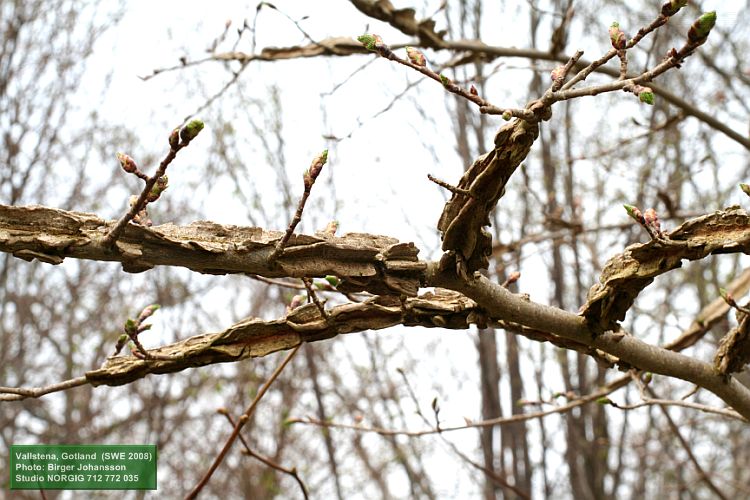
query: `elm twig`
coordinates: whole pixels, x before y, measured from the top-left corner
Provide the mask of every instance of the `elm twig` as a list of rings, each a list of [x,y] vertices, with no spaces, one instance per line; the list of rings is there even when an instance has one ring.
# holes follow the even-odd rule
[[[269,458],[259,454],[251,449],[244,437],[240,434],[238,437],[245,448],[245,453],[250,456],[258,460],[268,466],[285,474],[292,476],[299,485],[302,491],[303,496],[306,500],[309,498],[307,488],[305,484],[299,476],[296,467],[289,469],[275,462]],[[234,427],[236,424],[233,418],[225,408],[219,408],[217,412],[225,416],[230,424]]]
[[[170,133],[169,140],[170,151],[161,162],[155,174],[150,177],[141,172],[132,158],[119,152],[117,156],[123,169],[128,173],[132,173],[146,182],[141,194],[136,199],[131,201],[131,208],[125,215],[120,218],[112,229],[103,237],[102,244],[108,248],[112,248],[129,222],[137,217],[144,211],[147,204],[157,200],[161,194],[168,186],[168,181],[165,174],[167,168],[175,158],[178,151],[187,146],[200,132],[204,127],[204,123],[200,120],[193,120],[180,129],[175,129]]]
[[[309,169],[305,171],[303,178],[304,180],[304,191],[294,216],[281,240],[278,241],[275,248],[268,259],[269,263],[275,262],[283,253],[285,247],[292,235],[296,227],[301,220],[303,211],[307,200],[310,195],[312,187],[327,161],[328,154],[328,150],[326,149],[314,159]]]
[[[253,414],[258,404],[262,398],[287,365],[294,357],[302,344],[297,344],[286,356],[282,362],[274,371],[267,381],[262,386],[251,403],[236,423],[232,432],[228,438],[222,449],[204,476],[191,492],[184,498],[194,500],[202,490],[208,483],[216,470],[221,464],[239,435],[241,430]]]

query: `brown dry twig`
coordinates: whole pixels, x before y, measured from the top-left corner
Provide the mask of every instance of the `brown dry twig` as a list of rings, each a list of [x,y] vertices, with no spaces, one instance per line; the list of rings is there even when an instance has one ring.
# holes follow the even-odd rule
[[[301,344],[289,351],[281,364],[277,367],[269,378],[259,390],[252,402],[241,416],[235,425],[233,431],[228,438],[224,446],[204,476],[191,492],[184,498],[188,499],[195,499],[201,491],[209,482],[213,474],[220,465],[226,456],[239,435],[241,430],[247,422],[254,412],[258,404],[262,398],[287,365],[294,357]]]
[[[258,460],[268,466],[283,473],[292,476],[300,487],[305,500],[309,498],[308,490],[305,484],[299,476],[296,467],[290,469],[282,466],[269,458],[262,455],[252,450],[242,434],[241,433],[238,437],[245,448],[245,453],[250,456]],[[224,416],[233,427],[237,425],[232,417],[225,408],[221,408],[216,411]]]

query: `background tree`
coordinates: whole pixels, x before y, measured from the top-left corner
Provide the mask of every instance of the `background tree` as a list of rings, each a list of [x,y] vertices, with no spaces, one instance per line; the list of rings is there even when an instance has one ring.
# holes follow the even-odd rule
[[[160,490],[189,493],[217,457],[223,458],[204,491],[264,498],[309,494],[313,497],[558,497],[593,498],[663,494],[733,497],[746,492],[748,392],[738,377],[713,371],[743,366],[744,313],[735,301],[749,286],[740,255],[746,251],[747,214],[726,209],[669,233],[682,222],[743,199],[737,184],[747,178],[748,125],[745,11],[722,13],[706,44],[699,23],[681,53],[692,22],[711,7],[696,1],[675,14],[678,4],[458,1],[414,6],[355,0],[304,6],[260,3],[242,24],[231,18],[201,56],[192,37],[174,68],[157,69],[146,84],[169,88],[163,107],[180,117],[198,111],[209,127],[169,164],[170,189],[146,207],[156,226],[131,224],[109,243],[102,239],[114,224],[68,212],[18,208],[33,203],[120,218],[137,179],[121,172],[113,153],[125,150],[147,176],[170,149],[165,138],[175,115],[162,120],[164,127],[136,127],[101,117],[77,101],[87,56],[121,15],[80,3],[4,3],[1,103],[4,144],[0,227],[3,373],[2,437],[7,442],[156,442],[160,448]],[[596,68],[577,88],[621,84],[628,91],[543,102],[553,70],[563,88],[585,64],[578,47],[591,61],[613,49],[611,63]],[[154,330],[138,337],[150,350],[109,359],[125,321],[150,303],[161,303]],[[299,227],[281,249],[280,239],[299,204],[303,170],[324,143],[330,155],[320,175],[314,159],[306,185],[312,190]],[[671,60],[683,66],[660,75],[656,84],[627,79]],[[243,409],[250,417],[227,457],[219,453]],[[616,18],[628,33],[669,18],[636,44],[609,24]],[[332,237],[334,218],[347,230],[393,235],[401,241],[357,235]],[[258,226],[277,232],[185,223],[204,218]],[[474,161],[486,152],[518,154],[510,163]],[[504,123],[503,114],[524,144],[494,136]],[[485,164],[500,168],[491,179],[472,180]],[[306,342],[296,357],[264,356]],[[486,211],[491,220],[491,245],[480,233]],[[370,51],[353,37],[371,29],[383,38],[363,38]],[[422,50],[427,59],[404,54],[403,44]],[[95,260],[117,260],[134,275]],[[427,173],[449,182],[440,187],[426,180]],[[623,202],[641,208],[628,220]],[[416,298],[419,285],[441,287]],[[684,259],[697,261],[667,274]],[[292,360],[276,378],[282,358]],[[171,220],[182,227],[157,226]]]

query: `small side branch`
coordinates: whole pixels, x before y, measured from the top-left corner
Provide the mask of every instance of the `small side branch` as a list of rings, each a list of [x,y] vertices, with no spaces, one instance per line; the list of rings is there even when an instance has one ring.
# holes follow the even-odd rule
[[[471,197],[471,194],[469,190],[457,187],[439,179],[429,174],[427,176],[429,180],[441,187],[449,191],[454,194],[458,194]]]
[[[314,159],[310,167],[304,174],[304,191],[294,216],[281,240],[277,244],[273,252],[269,257],[269,263],[275,262],[283,253],[284,249],[292,235],[296,227],[301,220],[303,211],[307,200],[310,195],[312,187],[321,172],[323,167],[327,161],[328,153],[327,149]]]
[[[204,123],[199,120],[193,120],[182,128],[173,130],[169,137],[170,150],[166,156],[161,162],[155,174],[150,177],[141,172],[132,158],[119,152],[118,158],[124,171],[135,175],[146,182],[140,195],[136,198],[131,200],[130,210],[118,220],[114,227],[104,237],[102,244],[106,247],[111,249],[130,221],[139,219],[142,213],[145,220],[145,208],[148,203],[156,201],[164,190],[168,187],[168,180],[165,174],[168,167],[176,157],[178,151],[187,146],[200,132],[204,127]]]

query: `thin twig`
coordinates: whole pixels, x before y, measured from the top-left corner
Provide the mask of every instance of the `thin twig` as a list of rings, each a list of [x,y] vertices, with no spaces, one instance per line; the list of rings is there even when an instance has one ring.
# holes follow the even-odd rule
[[[434,177],[430,174],[427,174],[428,179],[439,186],[449,191],[454,194],[458,194],[471,197],[471,194],[469,190],[457,187],[439,179]]]
[[[494,471],[474,461],[458,449],[456,445],[443,436],[438,417],[439,413],[437,398],[433,400],[432,407],[436,422],[435,429],[445,443],[464,461],[487,475],[497,485],[508,489],[523,499],[530,499],[529,495],[515,486],[508,483],[506,479],[501,476]],[[408,392],[416,408],[416,412],[428,426],[431,422],[422,412],[416,395],[403,370],[399,369],[398,371],[403,379]]]
[[[242,434],[241,433],[238,437],[245,448],[245,452],[250,456],[258,460],[268,466],[283,473],[290,475],[296,480],[300,487],[305,500],[309,499],[307,487],[298,474],[296,467],[289,469],[273,461],[269,458],[259,454],[252,450]],[[235,421],[226,409],[219,409],[219,413],[224,415],[232,426],[236,425]]]
[[[680,432],[679,428],[671,417],[665,405],[659,405],[671,430],[682,446],[691,462],[696,469],[699,475],[709,488],[719,498],[726,500],[728,497],[716,486],[711,478],[702,467],[693,453],[691,445],[687,443],[687,442]],[[655,398],[655,394],[650,387],[644,387],[651,397]]]
[[[660,406],[664,407],[671,406],[676,406],[691,409],[698,410],[702,412],[714,414],[738,420],[744,422],[748,421],[734,410],[728,409],[711,407],[707,405],[685,401],[648,398],[644,398],[641,402],[632,404],[624,405],[613,402],[610,403],[613,407],[624,410],[632,410],[648,406]]]
[[[366,433],[373,433],[385,436],[399,436],[418,437],[428,435],[483,427],[498,426],[541,418],[554,414],[563,414],[575,408],[589,403],[608,395],[626,385],[630,382],[630,376],[625,375],[615,380],[596,392],[583,396],[564,405],[547,410],[485,420],[468,423],[464,425],[441,427],[439,431],[433,428],[418,431],[398,430],[369,427],[356,424],[346,424],[327,421],[322,421],[310,418],[292,418],[287,420],[288,423],[297,423],[351,430]]]
[[[312,280],[309,278],[302,278],[303,283],[307,291],[308,296],[310,300],[314,303],[320,312],[322,316],[326,321],[330,321],[330,316],[322,303],[319,299],[312,285]]]
[[[0,401],[16,401],[28,398],[36,398],[54,392],[61,391],[88,384],[87,378],[84,376],[42,387],[28,388],[0,387],[0,393],[4,393],[0,397]]]
[[[260,389],[251,403],[235,425],[233,431],[227,440],[224,446],[213,462],[206,474],[190,493],[184,498],[189,499],[195,499],[203,488],[207,485],[216,469],[218,468],[236,440],[242,428],[247,422],[254,412],[259,402],[268,390],[272,384],[278,377],[286,366],[294,357],[302,344],[299,344],[291,350]]]
[[[112,248],[124,230],[128,223],[136,217],[141,211],[145,209],[154,188],[159,180],[165,175],[167,168],[176,157],[177,153],[188,145],[198,134],[202,129],[204,125],[200,120],[194,120],[181,129],[177,129],[173,130],[169,137],[170,150],[166,156],[160,163],[156,172],[153,176],[145,178],[145,185],[141,193],[126,214],[119,219],[115,225],[105,236],[102,241],[103,245],[108,248]],[[151,197],[151,202],[155,199]],[[138,176],[143,179],[143,176]]]
[[[296,227],[301,220],[302,214],[307,200],[310,195],[312,187],[326,162],[327,158],[328,150],[325,150],[314,159],[310,167],[304,174],[304,191],[294,216],[281,240],[280,239],[269,258],[269,263],[273,263],[276,259],[282,255],[285,247],[292,235]]]

